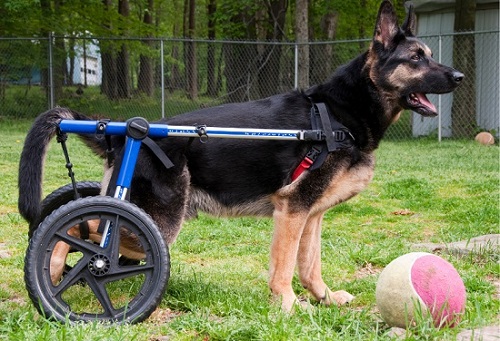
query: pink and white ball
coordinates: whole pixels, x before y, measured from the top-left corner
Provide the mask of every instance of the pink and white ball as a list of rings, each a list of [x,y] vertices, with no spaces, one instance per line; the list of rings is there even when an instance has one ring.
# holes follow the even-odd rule
[[[464,284],[456,269],[449,262],[438,256],[423,252],[412,252],[397,258],[387,265],[380,275],[376,288],[376,302],[383,320],[390,326],[404,328],[413,326],[424,317],[431,315],[435,326],[439,328],[444,326],[453,327],[458,323],[465,310],[466,298],[466,292]]]

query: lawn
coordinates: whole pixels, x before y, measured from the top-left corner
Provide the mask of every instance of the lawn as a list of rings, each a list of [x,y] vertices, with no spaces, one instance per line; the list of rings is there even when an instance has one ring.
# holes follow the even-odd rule
[[[312,311],[300,311],[292,315],[285,314],[272,304],[267,286],[268,254],[273,222],[268,219],[217,219],[204,215],[187,223],[170,252],[172,265],[169,284],[161,304],[147,321],[135,325],[111,326],[94,323],[71,325],[46,320],[37,313],[24,288],[23,271],[24,255],[28,244],[27,225],[17,212],[17,170],[19,157],[30,122],[22,121],[0,120],[0,173],[0,263],[2,274],[0,282],[0,339],[11,340],[391,340],[390,329],[381,319],[376,307],[374,294],[378,273],[393,259],[412,250],[411,244],[426,242],[452,242],[499,232],[499,146],[484,147],[472,141],[437,141],[425,139],[383,142],[376,154],[378,160],[374,180],[361,195],[328,211],[323,225],[322,252],[324,280],[334,289],[345,289],[357,297],[350,305],[338,308],[315,305]],[[499,280],[499,254],[488,249],[464,256],[442,254],[460,273],[467,289],[467,308],[458,328],[437,330],[424,323],[406,332],[405,340],[454,340],[458,332],[497,323],[500,306],[498,288],[494,286]],[[103,163],[79,143],[77,137],[71,135],[68,143],[77,180],[100,180]],[[50,149],[45,170],[44,195],[69,182],[60,148],[55,142]],[[307,293],[295,278],[294,289],[301,297],[308,299]]]

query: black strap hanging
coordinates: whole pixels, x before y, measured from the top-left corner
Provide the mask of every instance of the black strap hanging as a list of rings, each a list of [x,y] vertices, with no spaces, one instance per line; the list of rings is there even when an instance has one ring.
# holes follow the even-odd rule
[[[57,132],[57,139],[56,137],[57,142],[61,144],[66,163],[65,167],[66,167],[68,171],[68,175],[70,178],[74,193],[74,200],[79,199],[81,196],[77,189],[76,181],[75,179],[75,175],[72,169],[73,166],[70,160],[69,155],[66,144],[67,134],[63,133],[58,129]],[[80,231],[80,235],[82,239],[89,239],[89,227],[87,221],[79,223],[79,227]]]

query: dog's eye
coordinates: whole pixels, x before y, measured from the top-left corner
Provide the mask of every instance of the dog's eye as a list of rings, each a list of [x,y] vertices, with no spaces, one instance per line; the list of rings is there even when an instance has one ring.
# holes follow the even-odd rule
[[[414,54],[416,55],[412,55],[411,58],[413,61],[419,61],[421,60],[421,56],[418,54]]]

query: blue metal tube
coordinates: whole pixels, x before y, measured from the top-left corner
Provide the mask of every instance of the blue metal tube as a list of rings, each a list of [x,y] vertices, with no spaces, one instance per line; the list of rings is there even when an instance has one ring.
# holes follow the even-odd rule
[[[140,148],[142,143],[142,140],[135,139],[127,136],[125,147],[125,149],[121,166],[116,185],[125,188],[130,188],[131,183],[136,163],[139,153]]]

